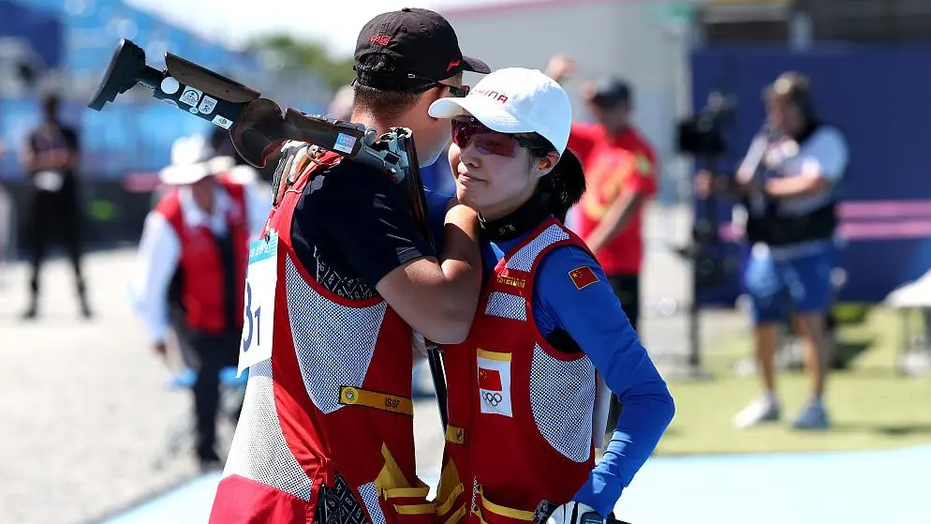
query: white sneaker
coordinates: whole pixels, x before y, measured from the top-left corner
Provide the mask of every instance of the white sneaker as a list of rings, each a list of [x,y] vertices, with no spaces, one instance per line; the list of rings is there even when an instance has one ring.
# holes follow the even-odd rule
[[[738,429],[745,429],[759,424],[765,422],[778,420],[780,416],[780,410],[777,402],[771,395],[763,395],[752,402],[734,416],[733,421],[734,426]]]

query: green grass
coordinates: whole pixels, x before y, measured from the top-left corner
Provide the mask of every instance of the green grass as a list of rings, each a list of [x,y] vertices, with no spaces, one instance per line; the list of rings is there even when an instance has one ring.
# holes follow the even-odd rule
[[[797,432],[790,428],[791,422],[807,398],[810,384],[802,371],[781,371],[777,377],[777,387],[782,403],[782,421],[746,430],[735,430],[731,424],[731,417],[761,391],[756,376],[736,377],[732,369],[736,360],[751,353],[750,336],[742,333],[721,340],[704,360],[704,368],[713,374],[712,380],[671,382],[670,387],[677,404],[676,417],[657,448],[658,455],[845,450],[860,450],[897,447],[931,442],[931,378],[908,378],[896,373],[896,357],[901,346],[898,320],[892,312],[877,309],[870,313],[862,324],[840,327],[839,337],[842,349],[858,348],[862,350],[847,369],[834,371],[829,375],[826,400],[835,427],[825,432]]]

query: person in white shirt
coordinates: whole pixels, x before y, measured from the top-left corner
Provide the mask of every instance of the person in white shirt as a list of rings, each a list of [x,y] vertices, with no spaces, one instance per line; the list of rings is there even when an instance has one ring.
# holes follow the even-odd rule
[[[169,187],[146,219],[139,248],[137,270],[132,287],[136,310],[141,315],[156,353],[166,355],[166,340],[169,329],[174,330],[184,362],[198,374],[193,388],[197,430],[197,457],[203,467],[210,467],[220,461],[215,448],[215,423],[219,402],[219,373],[222,368],[236,365],[243,322],[244,292],[249,240],[259,235],[270,210],[270,192],[259,193],[259,185],[245,184],[232,157],[215,155],[205,138],[197,136],[179,139],[172,147],[172,164],[160,171],[160,180]]]
[[[766,129],[753,141],[735,179],[713,178],[707,172],[699,174],[695,184],[700,195],[713,191],[730,193],[743,198],[747,212],[746,235],[753,250],[744,272],[744,283],[753,305],[754,339],[764,393],[735,416],[734,423],[740,429],[780,419],[780,407],[775,390],[775,357],[779,322],[785,321],[788,313],[793,313],[794,325],[806,351],[806,363],[812,382],[811,398],[793,422],[793,428],[802,430],[827,429],[831,424],[822,400],[832,342],[827,330],[827,315],[835,297],[830,274],[837,264],[838,252],[835,237],[838,189],[847,168],[848,150],[842,132],[819,119],[814,106],[809,79],[797,72],[782,73],[764,93],[768,116]]]

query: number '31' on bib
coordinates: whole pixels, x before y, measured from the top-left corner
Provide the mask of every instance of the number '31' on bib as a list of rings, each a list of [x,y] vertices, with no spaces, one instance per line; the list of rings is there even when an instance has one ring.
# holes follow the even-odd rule
[[[238,376],[241,376],[243,371],[253,365],[271,358],[273,337],[272,332],[274,316],[277,269],[278,233],[273,231],[267,240],[263,238],[250,242],[249,257],[244,296],[244,319],[238,366]]]

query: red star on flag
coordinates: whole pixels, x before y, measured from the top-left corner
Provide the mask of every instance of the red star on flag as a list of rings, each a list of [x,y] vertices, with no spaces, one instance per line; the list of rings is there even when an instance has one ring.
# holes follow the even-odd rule
[[[484,390],[495,391],[500,391],[503,389],[500,374],[497,370],[483,369],[479,369],[479,388]]]
[[[579,291],[590,285],[599,281],[598,278],[592,269],[588,266],[582,266],[569,272],[569,275],[572,281]]]

